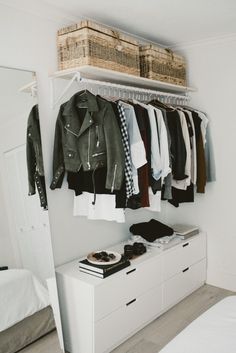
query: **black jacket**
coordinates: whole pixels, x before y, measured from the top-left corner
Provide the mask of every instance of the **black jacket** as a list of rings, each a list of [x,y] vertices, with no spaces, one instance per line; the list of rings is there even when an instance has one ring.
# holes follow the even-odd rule
[[[82,167],[84,171],[94,171],[99,168],[107,167],[106,188],[112,191],[120,189],[123,181],[124,173],[124,153],[120,131],[111,104],[103,99],[95,96],[88,91],[81,91],[76,94],[67,102],[62,105],[59,112],[56,124],[54,145],[53,166],[53,179],[51,185],[51,189],[60,188],[64,177],[65,171],[77,173]]]
[[[43,162],[42,149],[40,128],[39,115],[38,111],[38,107],[36,104],[32,109],[28,118],[27,128],[26,149],[27,159],[28,181],[29,190],[28,195],[34,195],[36,192],[36,185],[39,194],[41,207],[47,210],[47,203],[45,183]]]
[[[185,174],[186,154],[186,150],[180,119],[180,117],[177,110],[172,110],[170,111],[166,110],[166,112],[168,127],[171,139],[171,147],[170,145],[171,157],[172,170],[173,178],[176,180],[182,180],[188,177]]]

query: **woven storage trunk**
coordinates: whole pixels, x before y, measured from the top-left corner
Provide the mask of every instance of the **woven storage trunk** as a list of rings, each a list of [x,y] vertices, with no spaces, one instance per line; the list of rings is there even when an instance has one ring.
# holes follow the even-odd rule
[[[131,37],[125,35],[111,29],[89,21],[81,21],[81,23],[68,27],[62,29],[58,31],[58,55],[59,69],[61,70],[88,65],[113,70],[130,74],[140,76],[139,51],[139,47],[138,42]]]
[[[177,85],[186,86],[186,63],[183,57],[172,52],[171,50],[152,45],[140,46],[140,72],[141,76],[147,78],[166,82]]]

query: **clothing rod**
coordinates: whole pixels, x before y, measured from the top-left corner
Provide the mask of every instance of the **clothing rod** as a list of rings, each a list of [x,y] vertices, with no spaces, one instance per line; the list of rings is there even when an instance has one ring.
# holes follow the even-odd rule
[[[58,97],[55,99],[54,90],[54,81],[56,77],[51,77],[51,90],[52,100],[51,98],[52,106],[53,110],[64,96],[70,88],[75,81],[79,84],[87,84],[92,86],[105,87],[111,89],[117,90],[117,92],[129,92],[138,93],[146,95],[149,95],[151,100],[151,95],[155,96],[184,100],[186,101],[190,99],[188,95],[188,91],[186,88],[185,94],[178,94],[155,90],[147,88],[140,87],[127,85],[105,81],[82,77],[80,72],[77,70],[71,78],[69,82]]]
[[[109,88],[114,88],[119,90],[128,91],[132,91],[140,93],[157,95],[162,96],[177,98],[189,100],[189,96],[185,95],[179,95],[171,93],[154,90],[136,87],[134,86],[130,86],[114,83],[109,82],[105,81],[101,81],[92,79],[82,78],[81,76],[80,81],[80,82],[85,83],[98,85],[103,86],[105,86]]]

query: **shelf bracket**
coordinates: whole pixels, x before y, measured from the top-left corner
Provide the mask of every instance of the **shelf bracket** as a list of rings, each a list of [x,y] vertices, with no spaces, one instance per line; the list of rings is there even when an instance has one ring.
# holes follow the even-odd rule
[[[35,80],[31,82],[30,83],[25,85],[19,89],[19,92],[30,93],[33,98],[35,98],[37,95],[37,83]]]
[[[56,99],[55,96],[54,83],[55,77],[51,77],[51,95],[52,95],[51,99],[52,105],[52,109],[56,109],[54,108],[59,104],[61,100],[65,95],[75,81],[78,81],[79,84],[81,81],[81,76],[80,72],[76,72],[72,78],[70,80],[64,89],[58,97]]]

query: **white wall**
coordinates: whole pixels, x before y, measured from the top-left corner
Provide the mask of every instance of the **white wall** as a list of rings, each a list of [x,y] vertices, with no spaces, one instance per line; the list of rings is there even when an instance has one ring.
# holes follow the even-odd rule
[[[14,256],[16,268],[24,268],[33,272],[37,277],[43,281],[48,278],[51,278],[54,274],[54,267],[49,226],[48,212],[41,209],[38,194],[28,197],[28,183],[26,159],[26,135],[27,117],[31,108],[35,104],[35,100],[27,94],[29,100],[26,105],[24,113],[20,110],[14,120],[11,118],[6,125],[1,125],[0,134],[0,175],[2,182],[5,200],[4,208],[7,212],[7,218],[0,225],[1,230],[5,222],[9,227],[9,233],[8,238],[11,238],[12,250],[9,255],[11,259]]]
[[[225,41],[203,43],[184,50],[188,58],[190,75],[190,84],[198,88],[198,92],[193,95],[192,104],[206,111],[212,120],[211,127],[215,150],[217,171],[217,182],[207,185],[206,195],[199,195],[194,204],[184,204],[178,209],[166,204],[160,219],[170,223],[177,221],[188,221],[201,226],[208,234],[208,282],[220,286],[236,290],[236,264],[235,249],[236,243],[234,205],[235,196],[234,183],[235,166],[234,162],[235,140],[235,132],[236,124],[234,103],[236,68],[236,42],[225,39]],[[19,67],[35,70],[38,74],[39,88],[39,99],[44,149],[44,155],[47,183],[51,181],[51,164],[53,139],[56,114],[50,110],[50,101],[48,73],[56,70],[56,29],[60,27],[60,23],[53,23],[7,7],[1,6],[0,17],[0,31],[1,53],[0,65]],[[142,211],[129,212],[127,224],[123,225],[105,222],[89,222],[81,218],[73,218],[72,213],[73,196],[71,191],[60,190],[48,192],[55,263],[59,264],[86,253],[94,248],[107,246],[128,236],[128,228],[131,223],[159,216],[155,214]]]
[[[63,23],[46,20],[1,4],[0,5],[0,35],[1,51],[0,66],[10,67],[36,71],[39,85],[40,98],[39,100],[42,124],[44,127],[46,138],[47,140],[47,124],[50,119],[49,104],[50,106],[49,90],[48,73],[56,70],[56,31]],[[5,211],[5,203],[1,184],[0,186],[1,208],[0,220],[1,224],[0,246],[0,265],[7,264],[14,267],[15,263],[13,251],[9,238],[9,230],[6,221],[7,217]],[[45,160],[48,154],[45,151]]]
[[[1,210],[0,215],[0,266],[2,266],[6,265],[10,267],[14,267],[16,263],[15,260],[14,253],[12,245],[9,234],[9,229],[7,219],[6,206],[4,198],[3,188],[1,182],[0,184],[0,206]]]
[[[27,115],[32,105],[32,99],[29,95],[19,92],[19,88],[32,80],[32,73],[24,71],[6,69],[0,67],[0,139],[1,151],[0,162],[2,163],[2,160],[4,148],[1,148],[5,137],[7,137],[8,144],[10,139],[9,128],[11,132],[13,127],[5,124],[8,123],[14,119],[21,120],[22,109]],[[18,265],[18,257],[16,254],[16,249],[11,239],[7,211],[6,199],[4,193],[6,185],[6,178],[3,177],[4,166],[1,164],[0,173],[0,207],[1,211],[0,216],[0,265],[7,265],[10,267],[14,267]],[[25,120],[24,120],[23,137],[24,140],[25,134],[24,130],[25,126]]]
[[[216,164],[216,173],[217,181],[213,183],[208,183],[205,195],[198,195],[194,204],[182,204],[178,210],[168,205],[168,219],[172,221],[187,221],[194,224],[200,225],[208,234],[208,265],[207,282],[220,287],[236,290],[236,258],[235,254],[236,244],[236,222],[235,209],[236,190],[234,186],[236,171],[235,157],[236,145],[236,109],[235,105],[236,83],[236,37],[222,40],[217,40],[199,43],[183,50],[187,57],[189,65],[190,80],[190,84],[199,90],[192,95],[191,105],[203,110],[208,114],[211,120],[210,128],[211,128],[215,154]]]
[[[48,133],[48,121],[50,121],[50,101],[48,73],[55,71],[57,67],[56,54],[56,33],[57,29],[65,24],[64,20],[60,20],[61,14],[56,17],[57,21],[45,20],[42,14],[43,3],[38,4],[34,1],[35,6],[39,5],[38,17],[29,12],[25,12],[15,9],[14,6],[21,6],[15,1],[5,1],[6,5],[0,4],[0,37],[1,49],[0,66],[10,67],[35,71],[37,75],[39,99],[38,98],[41,121],[42,135],[45,164],[49,163],[50,156],[48,152],[51,148],[51,141],[47,141],[50,136]],[[62,347],[63,345],[60,323],[57,328]],[[57,297],[55,288],[53,293],[55,302],[54,305],[58,305],[56,297]],[[45,16],[49,15],[49,18],[54,17],[45,10]],[[23,0],[22,7],[27,2],[27,0]]]

